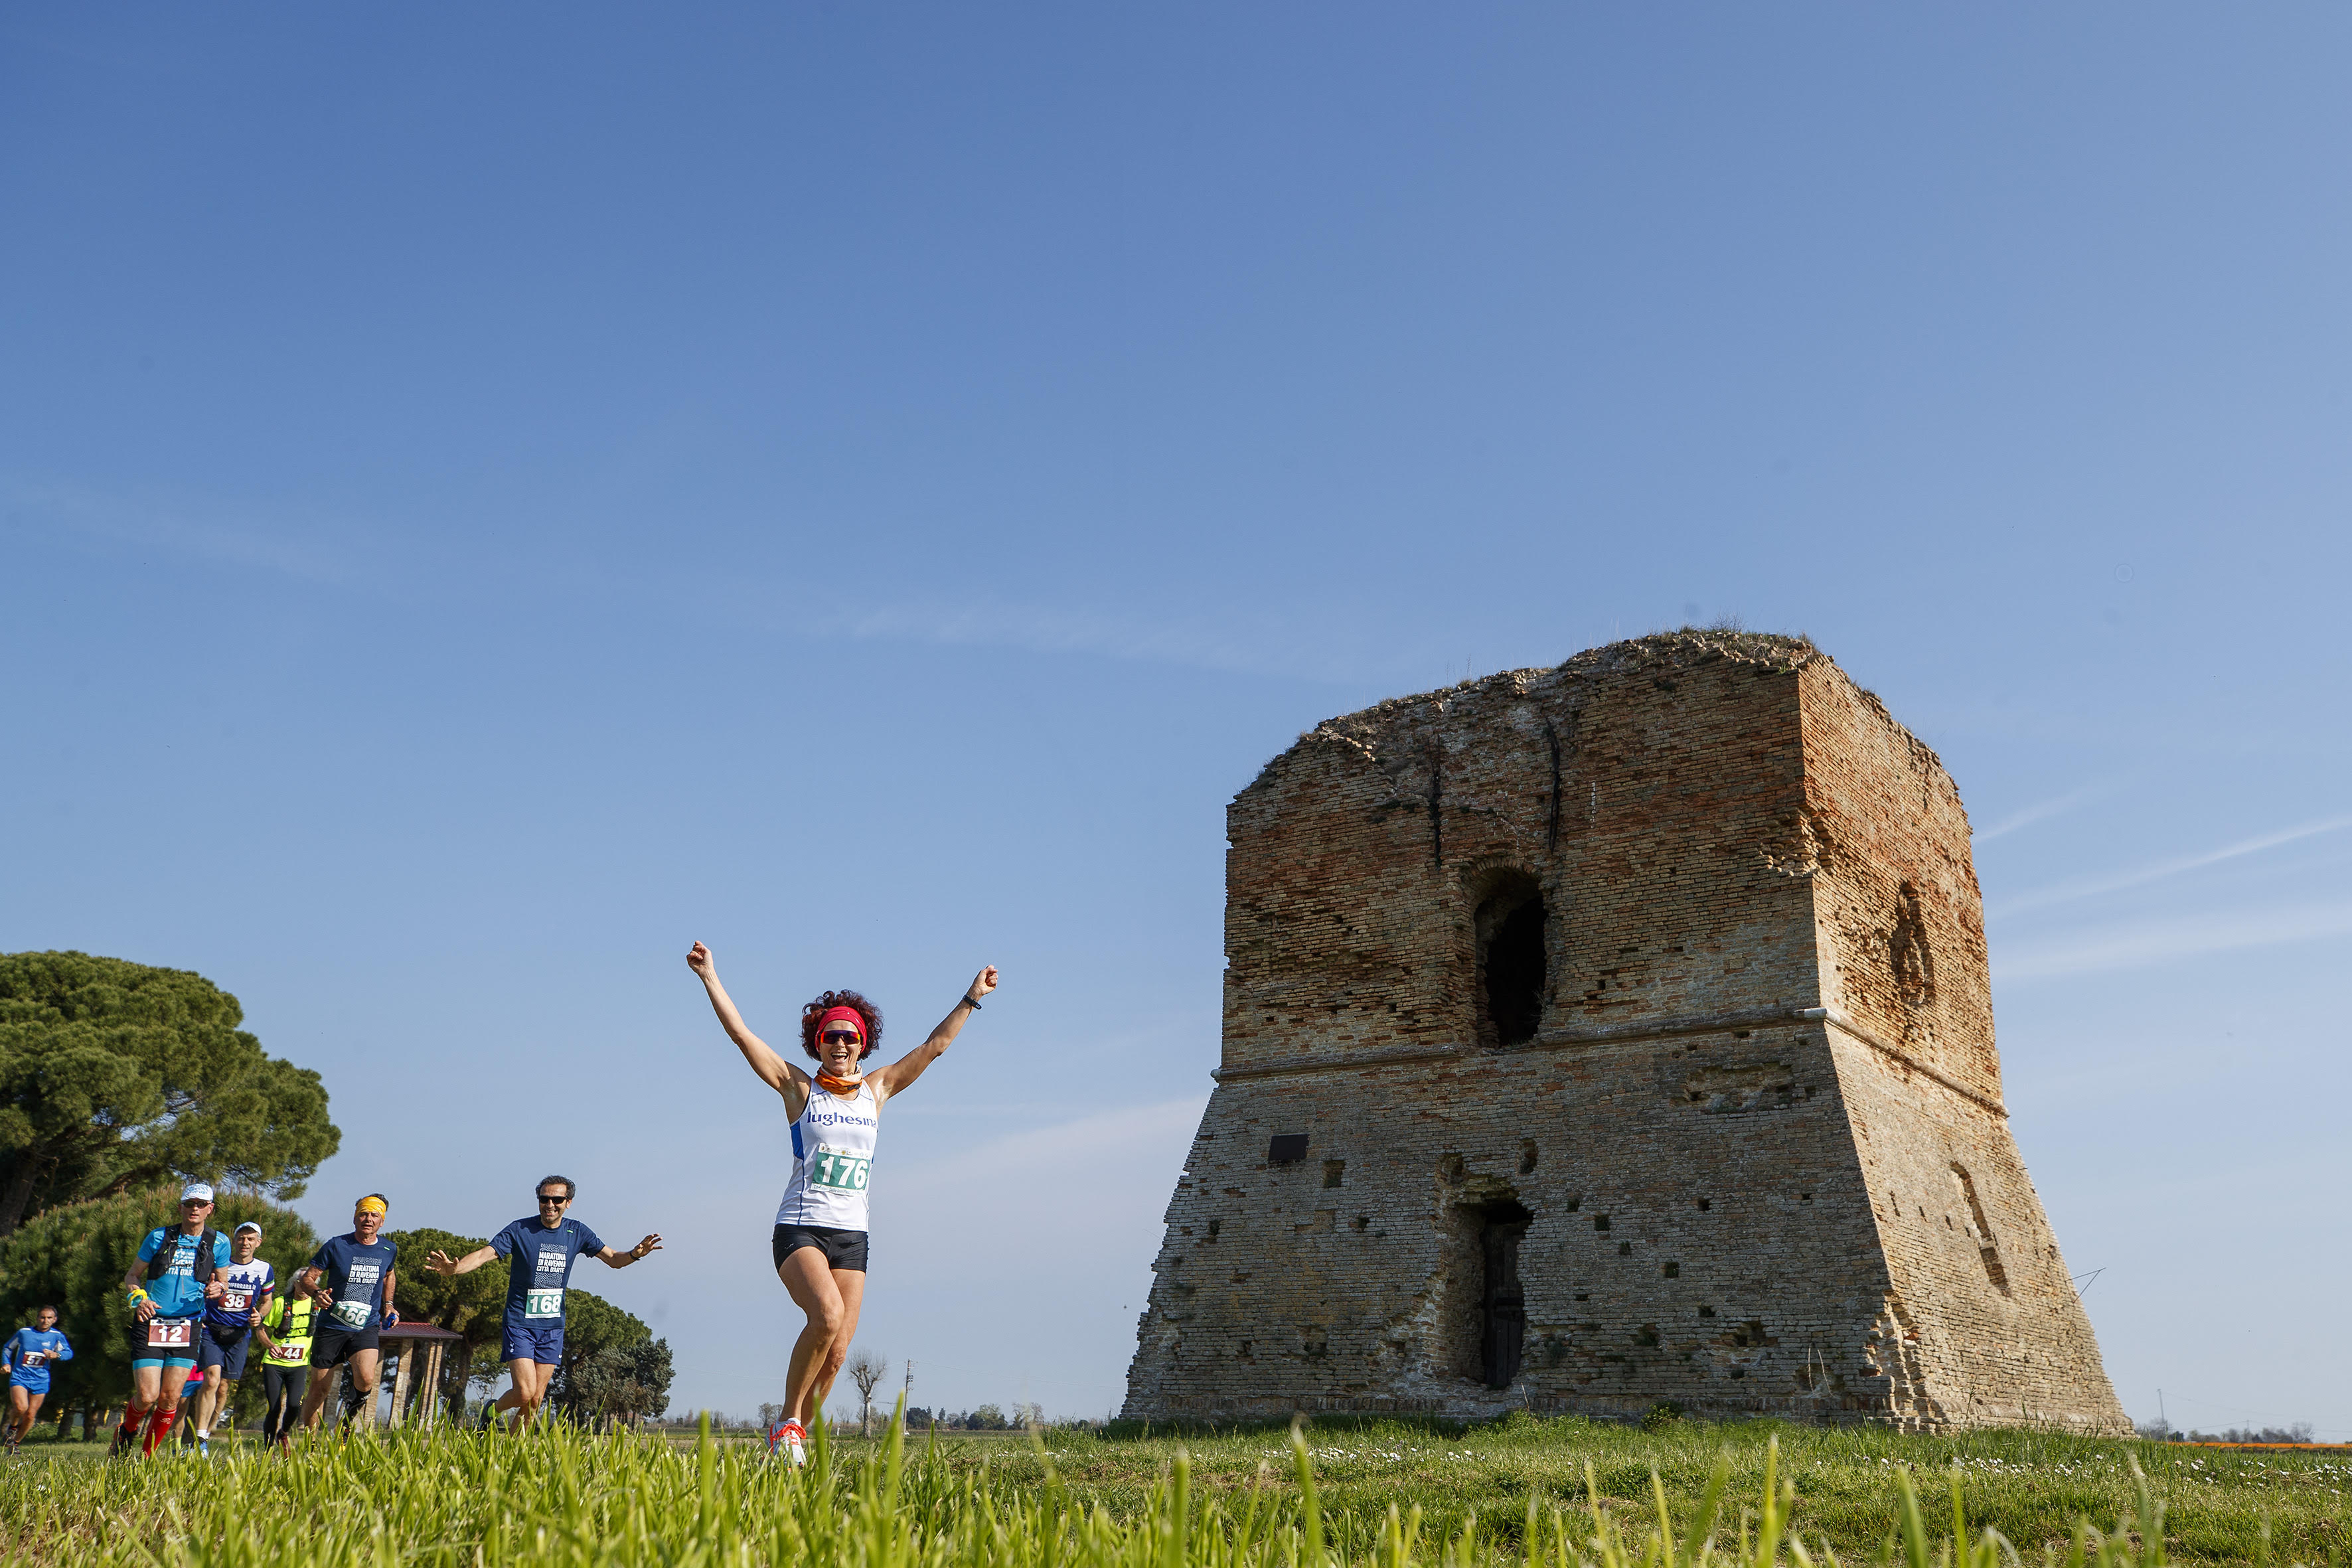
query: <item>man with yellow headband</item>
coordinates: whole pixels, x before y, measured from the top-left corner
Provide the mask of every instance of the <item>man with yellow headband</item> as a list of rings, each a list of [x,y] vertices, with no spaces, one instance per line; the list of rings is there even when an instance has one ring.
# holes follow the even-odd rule
[[[400,1321],[394,1306],[396,1247],[378,1237],[389,1206],[382,1194],[371,1194],[360,1200],[354,1210],[352,1233],[326,1240],[295,1279],[294,1290],[310,1299],[318,1310],[301,1420],[305,1430],[315,1427],[331,1390],[337,1367],[349,1361],[354,1387],[361,1394],[360,1423],[373,1426],[380,1366],[379,1331]]]

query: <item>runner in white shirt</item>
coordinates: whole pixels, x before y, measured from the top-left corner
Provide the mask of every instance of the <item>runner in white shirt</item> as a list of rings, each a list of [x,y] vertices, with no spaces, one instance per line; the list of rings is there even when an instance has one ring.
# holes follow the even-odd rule
[[[862,1305],[867,1259],[867,1195],[880,1110],[893,1095],[905,1089],[945,1050],[999,980],[995,966],[985,967],[923,1045],[896,1063],[861,1076],[858,1064],[879,1046],[880,1011],[854,991],[828,991],[803,1009],[801,1043],[820,1066],[814,1078],[785,1060],[750,1030],[717,976],[713,955],[698,942],[687,957],[723,1026],[757,1075],[782,1096],[791,1119],[791,1164],[771,1244],[778,1276],[808,1320],[791,1353],[784,1415],[776,1436],[795,1465],[803,1462],[805,1423],[821,1407],[846,1359]]]

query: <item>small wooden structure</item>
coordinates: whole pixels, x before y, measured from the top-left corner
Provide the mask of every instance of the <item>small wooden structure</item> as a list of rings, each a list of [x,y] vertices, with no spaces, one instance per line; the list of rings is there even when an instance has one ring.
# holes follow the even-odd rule
[[[446,1352],[466,1355],[463,1335],[428,1323],[405,1321],[381,1330],[378,1337],[383,1353],[398,1355],[398,1365],[392,1387],[392,1405],[386,1423],[393,1427],[400,1426],[420,1392],[425,1395],[422,1405],[415,1409],[415,1423],[421,1427],[430,1427],[439,1417],[444,1405],[440,1395]]]

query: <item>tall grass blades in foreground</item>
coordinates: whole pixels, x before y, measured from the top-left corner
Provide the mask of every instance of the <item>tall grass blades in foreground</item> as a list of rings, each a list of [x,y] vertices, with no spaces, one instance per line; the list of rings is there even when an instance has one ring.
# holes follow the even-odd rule
[[[498,1568],[501,1564],[670,1565],[685,1568],[1701,1568],[1837,1563],[1826,1542],[1790,1528],[1797,1489],[1781,1468],[1777,1437],[1767,1447],[1761,1490],[1734,1511],[1727,1453],[1699,1504],[1679,1517],[1654,1468],[1644,1503],[1608,1499],[1587,1461],[1581,1507],[1531,1491],[1501,1541],[1485,1541],[1475,1508],[1448,1532],[1425,1538],[1422,1508],[1391,1505],[1352,1558],[1328,1531],[1312,1453],[1295,1428],[1288,1447],[1296,1488],[1262,1466],[1255,1482],[1217,1497],[1197,1496],[1192,1456],[1175,1447],[1157,1481],[1122,1510],[1080,1497],[1040,1441],[1021,1465],[954,1463],[930,1445],[909,1457],[901,1419],[894,1417],[887,1439],[851,1457],[815,1430],[807,1470],[790,1471],[755,1446],[716,1442],[706,1422],[691,1448],[652,1438],[591,1436],[549,1422],[520,1437],[449,1430],[314,1440],[285,1457],[247,1447],[210,1462],[186,1456],[141,1462],[17,1462],[0,1473],[0,1552],[10,1564],[121,1563],[163,1568]],[[1933,1529],[1908,1473],[1897,1471],[1891,1515],[1897,1522],[1875,1559],[1908,1568],[1990,1568],[2022,1560],[1995,1530],[1969,1531],[1958,1474],[1952,1476],[1950,1523]],[[2165,1562],[2162,1502],[2140,1476],[2136,1513],[2105,1532],[2079,1527],[2070,1546],[2046,1546],[2037,1559],[2077,1568],[2151,1568]]]

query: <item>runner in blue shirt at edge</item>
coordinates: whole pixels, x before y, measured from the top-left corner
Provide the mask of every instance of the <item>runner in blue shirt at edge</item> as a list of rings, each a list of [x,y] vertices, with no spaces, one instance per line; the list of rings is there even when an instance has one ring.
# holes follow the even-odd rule
[[[292,1289],[313,1301],[318,1309],[300,1424],[307,1430],[315,1428],[330,1394],[337,1368],[349,1360],[355,1391],[360,1394],[359,1419],[362,1427],[373,1426],[376,1409],[375,1393],[381,1368],[379,1331],[400,1321],[394,1304],[396,1246],[379,1237],[389,1205],[383,1194],[370,1194],[355,1205],[352,1233],[324,1241],[307,1266],[297,1272]]]
[[[568,1176],[549,1175],[537,1184],[538,1214],[512,1222],[487,1245],[456,1260],[437,1249],[427,1258],[425,1268],[445,1277],[466,1274],[499,1256],[511,1258],[500,1355],[506,1363],[513,1384],[491,1408],[512,1413],[517,1431],[527,1426],[543,1404],[552,1374],[562,1363],[564,1334],[563,1300],[573,1262],[581,1254],[594,1256],[612,1268],[623,1268],[662,1247],[659,1234],[648,1235],[628,1251],[615,1251],[582,1223],[565,1216],[577,1187]]]
[[[117,1430],[113,1452],[122,1454],[136,1439],[142,1420],[147,1427],[141,1452],[149,1454],[168,1436],[176,1419],[182,1386],[196,1363],[198,1318],[206,1301],[226,1295],[226,1285],[214,1276],[231,1263],[230,1239],[206,1226],[215,1205],[210,1184],[192,1182],[183,1190],[180,1223],[149,1231],[122,1282],[132,1306],[131,1343],[132,1392],[123,1424]]]
[[[67,1337],[55,1327],[59,1318],[55,1306],[43,1305],[37,1311],[34,1326],[20,1328],[0,1350],[0,1363],[5,1364],[10,1383],[10,1415],[5,1449],[13,1457],[29,1431],[50,1386],[51,1363],[72,1359],[74,1351]]]

